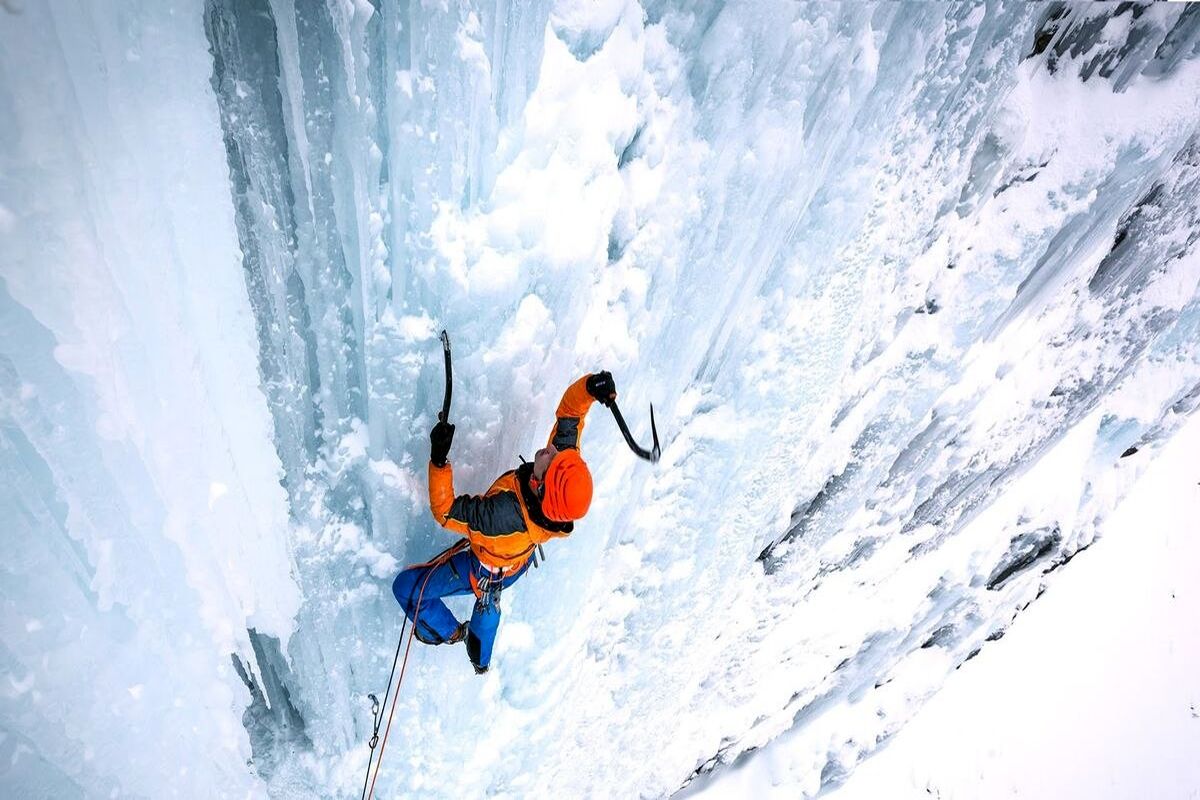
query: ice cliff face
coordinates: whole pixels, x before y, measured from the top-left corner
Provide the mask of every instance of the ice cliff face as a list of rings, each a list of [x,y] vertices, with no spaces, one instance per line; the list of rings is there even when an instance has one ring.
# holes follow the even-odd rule
[[[454,3],[141,0],[122,4],[28,3],[0,14],[0,512],[3,529],[0,749],[5,785],[23,796],[357,796],[371,721],[365,693],[382,691],[400,622],[387,583],[402,563],[427,558],[450,541],[429,519],[424,492],[425,437],[440,397],[439,327],[455,338],[456,485],[474,492],[539,446],[562,388],[581,373],[609,367],[639,436],[655,402],[665,453],[655,468],[634,459],[598,408],[584,437],[598,492],[589,518],[506,598],[495,671],[478,680],[460,651],[420,649],[406,677],[380,786],[386,796],[663,796],[786,731],[812,755],[797,780],[809,794],[842,777],[1041,591],[1050,573],[1095,539],[1096,526],[1163,439],[1200,403],[1200,13],[1195,7],[733,3]]]

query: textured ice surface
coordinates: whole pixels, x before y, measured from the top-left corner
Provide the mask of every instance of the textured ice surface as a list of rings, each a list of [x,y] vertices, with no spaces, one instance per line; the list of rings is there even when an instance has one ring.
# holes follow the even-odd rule
[[[0,13],[0,510],[4,534],[1,721],[4,783],[29,796],[198,795],[350,796],[359,793],[371,720],[365,694],[382,691],[400,622],[388,582],[400,564],[428,557],[450,541],[430,520],[425,499],[426,435],[442,390],[438,329],[454,337],[457,488],[476,491],[539,445],[561,390],[582,372],[611,368],[636,436],[647,436],[647,403],[657,407],[665,452],[656,468],[635,459],[598,408],[583,446],[598,482],[589,518],[507,597],[494,671],[476,679],[461,651],[418,649],[408,670],[379,786],[386,796],[663,796],[790,729],[808,794],[839,780],[1041,591],[1046,575],[1095,539],[1096,527],[1156,448],[1199,403],[1200,16],[1193,7],[736,3],[418,3],[261,0],[123,3],[116,9],[63,0]]]
[[[292,577],[288,513],[256,365],[254,323],[241,270],[215,100],[207,84],[213,66],[196,12],[147,1],[117,10],[62,4],[23,4],[20,13],[0,10],[0,200],[8,219],[0,236],[0,518],[3,522],[1,706],[5,795],[27,797],[244,795],[257,783],[246,769],[246,736],[239,717],[248,697],[230,662],[230,652],[250,654],[249,627],[287,639],[303,597]]]

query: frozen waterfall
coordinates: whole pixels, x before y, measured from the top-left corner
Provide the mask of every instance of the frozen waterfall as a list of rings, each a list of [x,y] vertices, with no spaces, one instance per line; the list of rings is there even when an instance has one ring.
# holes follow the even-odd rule
[[[456,486],[476,492],[543,442],[561,391],[580,374],[610,368],[637,438],[648,439],[650,402],[664,441],[660,464],[636,460],[599,407],[582,444],[597,483],[588,518],[506,597],[493,671],[478,679],[460,650],[420,647],[409,664],[377,796],[663,797],[782,734],[812,760],[798,789],[810,796],[842,780],[1054,579],[1200,400],[1200,5],[963,3],[299,0],[8,0],[0,5],[0,581],[0,785],[12,797],[359,797],[372,721],[366,694],[383,692],[402,618],[388,588],[396,570],[451,543],[429,515],[424,464],[441,391],[440,328],[455,339]]]

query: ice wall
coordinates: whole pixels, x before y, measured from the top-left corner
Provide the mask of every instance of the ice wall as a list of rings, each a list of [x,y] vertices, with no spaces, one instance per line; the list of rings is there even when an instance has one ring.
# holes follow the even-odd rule
[[[155,1],[106,8],[89,4],[23,4],[19,11],[0,11],[0,514],[5,555],[0,572],[3,643],[0,658],[3,793],[9,797],[246,796],[258,781],[247,768],[250,742],[240,722],[248,697],[229,655],[254,662],[248,627],[286,639],[302,597],[292,575],[287,508],[268,412],[258,384],[254,323],[241,270],[216,102],[208,87],[212,64],[197,8]]]
[[[183,761],[221,794],[253,790],[254,774],[278,797],[358,795],[371,719],[364,695],[383,690],[399,624],[387,583],[402,562],[427,558],[450,541],[427,517],[423,468],[442,375],[435,331],[448,327],[455,343],[456,483],[475,492],[538,446],[560,392],[579,373],[609,367],[640,438],[653,400],[664,436],[664,460],[655,468],[632,458],[601,409],[591,419],[583,448],[597,478],[597,501],[580,529],[507,597],[495,671],[478,680],[460,651],[421,648],[409,667],[380,785],[386,795],[662,796],[787,730],[802,752],[794,782],[809,794],[839,779],[1043,588],[1043,577],[1093,541],[1097,522],[1200,397],[1197,229],[1200,16],[1191,9],[1124,5],[683,3],[451,3],[213,0],[185,7],[146,3],[107,13],[63,2],[2,19],[0,224],[3,228],[4,517],[23,555],[5,570],[6,739],[18,754],[13,784],[57,795],[30,765],[50,764],[72,792],[156,795],[174,772],[158,760],[117,775],[54,748],[61,738],[119,754],[186,717],[226,760]],[[78,619],[123,614],[119,631],[87,624],[96,659],[119,650],[137,665],[111,664],[118,690],[88,693],[103,713],[55,706],[81,651],[29,637],[75,638],[61,595],[27,588],[42,563],[76,589]],[[182,669],[202,707],[103,738],[106,720],[150,693],[169,697]],[[130,575],[151,551],[165,585],[148,595]]]

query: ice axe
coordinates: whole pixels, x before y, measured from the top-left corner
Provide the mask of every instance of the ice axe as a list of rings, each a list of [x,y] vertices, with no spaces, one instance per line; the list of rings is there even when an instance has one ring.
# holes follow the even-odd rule
[[[616,402],[614,398],[608,401],[607,405],[611,411],[630,449],[639,457],[655,464],[659,459],[661,451],[654,418],[653,404],[650,408],[651,425],[653,440],[652,449],[648,450],[638,445],[631,434]]]
[[[451,352],[449,339],[447,331],[444,328],[441,332],[440,337],[443,347],[445,374],[445,388],[442,409],[438,415],[439,422],[448,422],[448,418],[452,396],[452,375]]]

